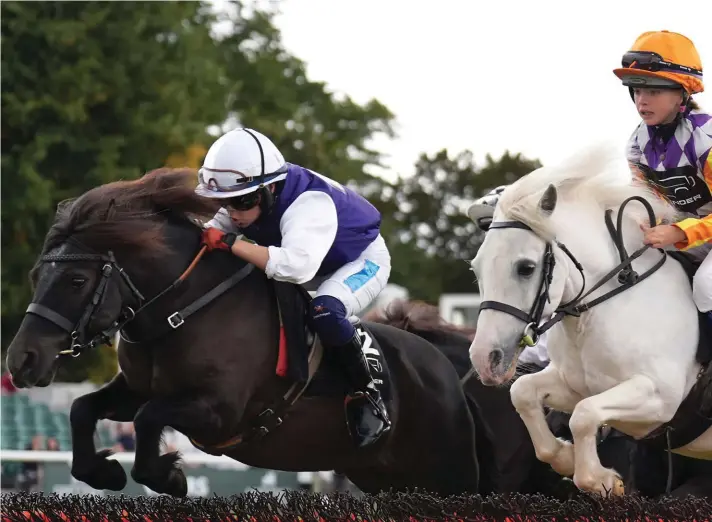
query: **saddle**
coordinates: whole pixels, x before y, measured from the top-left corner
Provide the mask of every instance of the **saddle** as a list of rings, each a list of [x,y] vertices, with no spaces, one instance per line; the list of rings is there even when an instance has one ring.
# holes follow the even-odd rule
[[[303,286],[285,282],[273,281],[273,286],[280,312],[283,336],[280,345],[280,353],[277,365],[277,375],[293,382],[306,383],[309,378],[309,354],[315,342],[320,342],[311,322],[308,311],[312,297]],[[313,396],[336,397],[344,396],[349,390],[347,378],[340,365],[331,352],[328,348],[323,351],[322,360],[302,396]],[[386,359],[378,339],[367,325],[359,322],[356,326],[359,333],[364,340],[362,350],[370,366],[375,383],[387,405],[391,398],[391,379]]]

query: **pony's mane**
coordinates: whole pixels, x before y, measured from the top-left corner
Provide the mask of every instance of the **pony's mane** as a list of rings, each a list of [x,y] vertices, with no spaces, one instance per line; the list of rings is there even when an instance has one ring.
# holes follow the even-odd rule
[[[676,221],[678,217],[676,209],[650,186],[632,175],[634,171],[625,159],[625,155],[618,148],[599,145],[584,150],[561,164],[550,167],[542,167],[519,179],[504,191],[497,205],[495,219],[499,220],[501,216],[526,223],[542,238],[550,240],[555,236],[553,220],[547,219],[538,209],[539,201],[550,184],[557,188],[558,202],[565,201],[583,208],[595,206],[603,210],[612,209],[616,212],[621,203],[632,196],[641,196],[651,204],[657,218],[669,221]],[[647,212],[638,202],[626,206],[625,214],[639,223],[647,222]]]
[[[137,180],[112,182],[91,189],[77,198],[60,203],[52,226],[45,239],[43,254],[53,250],[71,238],[102,253],[111,249],[127,248],[138,254],[156,255],[165,253],[164,226],[169,218],[192,221],[191,214],[197,217],[212,217],[218,208],[218,203],[194,193],[197,176],[192,169],[161,168],[149,172]]]
[[[423,332],[435,332],[454,333],[462,335],[470,340],[474,339],[475,329],[468,327],[455,325],[444,320],[440,315],[437,307],[422,301],[412,301],[401,299],[395,299],[382,310],[376,309],[369,311],[362,319],[389,325],[412,333]]]

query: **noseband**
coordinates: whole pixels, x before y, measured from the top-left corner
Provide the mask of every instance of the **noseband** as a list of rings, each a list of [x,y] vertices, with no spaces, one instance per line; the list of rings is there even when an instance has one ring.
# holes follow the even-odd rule
[[[619,253],[621,262],[584,294],[586,283],[583,267],[564,244],[556,240],[547,242],[543,257],[542,276],[534,303],[528,312],[498,301],[484,300],[480,305],[480,310],[491,309],[503,312],[522,320],[526,324],[519,346],[535,346],[541,335],[568,315],[578,317],[584,312],[639,283],[663,266],[667,258],[665,251],[657,248],[662,254],[660,261],[640,276],[632,268],[632,262],[652,247],[645,245],[629,256],[624,248],[621,228],[624,208],[630,201],[635,200],[643,204],[647,211],[651,228],[656,225],[655,214],[649,202],[640,196],[634,196],[625,200],[621,205],[615,227],[611,218],[612,210],[608,209],[605,213],[605,223]],[[550,318],[542,324],[542,319],[546,303],[551,301],[549,291],[555,266],[555,258],[553,250],[554,243],[567,255],[579,272],[582,278],[581,289],[574,299],[558,306]],[[615,276],[617,273],[620,286],[589,302],[582,302],[585,298]],[[486,230],[514,228],[533,231],[529,226],[519,221],[491,222]]]

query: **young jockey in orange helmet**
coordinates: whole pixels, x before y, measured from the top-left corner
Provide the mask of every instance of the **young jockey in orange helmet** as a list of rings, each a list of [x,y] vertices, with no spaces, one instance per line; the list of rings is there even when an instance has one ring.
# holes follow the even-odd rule
[[[621,67],[612,71],[629,90],[642,121],[631,135],[627,154],[637,176],[651,184],[680,211],[685,218],[673,224],[663,224],[650,228],[645,227],[645,242],[656,248],[673,247],[690,252],[704,259],[695,276],[693,286],[693,297],[700,311],[707,312],[712,321],[712,258],[707,255],[712,245],[712,118],[709,114],[701,111],[691,96],[704,90],[701,59],[692,41],[681,34],[667,31],[651,31],[640,34],[630,50],[623,55]]]

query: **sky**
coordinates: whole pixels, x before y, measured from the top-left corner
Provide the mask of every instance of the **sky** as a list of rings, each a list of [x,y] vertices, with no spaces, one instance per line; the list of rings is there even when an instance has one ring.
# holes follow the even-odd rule
[[[558,162],[599,140],[626,141],[640,120],[627,91],[612,72],[640,33],[650,30],[678,31],[693,40],[705,64],[712,64],[712,0],[689,0],[680,4],[669,0],[575,2],[510,0],[485,1],[463,0],[414,1],[396,0],[284,0],[278,3],[281,13],[276,19],[287,50],[306,62],[309,79],[326,82],[330,90],[347,94],[360,103],[375,97],[395,114],[397,139],[378,139],[371,144],[384,153],[388,170],[377,173],[391,180],[397,175],[412,176],[418,155],[446,148],[453,154],[469,148],[481,162],[487,152],[496,158],[507,150],[550,164]],[[707,92],[694,96],[703,109],[712,110],[712,74]]]

